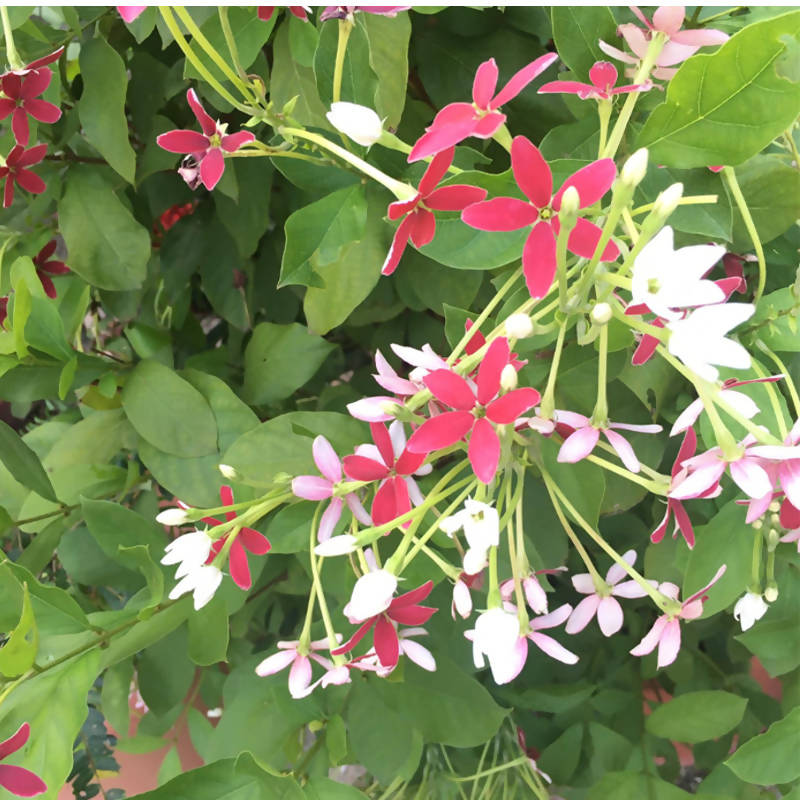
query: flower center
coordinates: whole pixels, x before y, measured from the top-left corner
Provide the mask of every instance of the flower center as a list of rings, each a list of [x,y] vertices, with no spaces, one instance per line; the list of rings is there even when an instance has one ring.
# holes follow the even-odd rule
[[[539,209],[539,218],[543,220],[549,220],[553,215],[553,210],[549,207],[546,207]]]
[[[209,138],[210,148],[216,148],[220,147],[222,142],[222,136],[218,133],[213,133]]]

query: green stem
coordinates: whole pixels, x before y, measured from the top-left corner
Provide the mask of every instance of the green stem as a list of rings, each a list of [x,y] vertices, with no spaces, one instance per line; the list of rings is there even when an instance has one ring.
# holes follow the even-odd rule
[[[611,113],[614,106],[610,100],[599,100],[597,108],[600,126],[599,130],[598,159],[602,158],[602,155],[607,143],[608,130]]]
[[[734,436],[723,422],[718,413],[715,404],[715,399],[712,395],[708,384],[704,381],[698,380],[695,385],[715,434],[715,438],[724,458],[728,461],[737,460],[741,454],[741,449],[737,444]],[[711,389],[717,388],[712,385]]]
[[[341,89],[343,70],[347,44],[354,24],[351,19],[346,18],[339,20],[337,49],[335,60],[332,91],[332,102],[339,102],[341,97]]]
[[[766,280],[766,263],[763,249],[759,235],[743,194],[736,178],[733,167],[725,166],[722,171],[725,181],[735,200],[756,253],[758,261],[759,271],[757,287],[753,299],[753,304],[757,305],[764,291]]]
[[[560,327],[550,368],[546,388],[540,406],[540,414],[543,419],[552,419],[555,411],[555,406],[554,395],[558,370],[562,353],[567,324],[566,319]]]
[[[316,543],[318,524],[322,505],[318,504],[312,522],[310,534],[310,548],[309,553],[313,587],[317,597],[321,614],[329,643],[329,649],[334,650],[338,644],[325,598],[321,583],[321,570],[320,563],[325,561],[323,557],[317,559],[314,553],[314,547]],[[334,663],[340,663],[341,656],[334,656]]]
[[[490,546],[489,551],[489,588],[487,598],[487,608],[490,609],[502,607],[502,600],[499,589],[497,554],[498,548],[495,546]]]
[[[593,426],[600,428],[608,427],[607,380],[608,340],[608,324],[603,324],[600,329],[597,386],[597,397],[591,420]]]
[[[511,152],[512,142],[512,137],[506,125],[503,123],[495,133],[492,138],[509,153]]]
[[[766,380],[763,384],[769,398],[775,420],[778,426],[780,438],[785,440],[788,434],[788,429],[780,403],[779,395],[774,383]],[[767,373],[757,362],[753,361],[752,366],[758,377],[763,378],[767,377]]]
[[[754,542],[751,563],[751,583],[747,590],[758,595],[762,594],[761,575],[761,558],[763,546],[763,537],[761,531],[754,531]]]
[[[230,55],[239,78],[244,87],[247,87],[248,80],[247,75],[241,63],[237,44],[230,25],[227,6],[219,6],[218,11],[221,27],[228,49]]]
[[[783,375],[787,389],[790,395],[793,405],[796,417],[800,419],[800,397],[791,376],[784,363],[777,354],[772,351],[767,345],[758,339],[755,345],[772,360]]]
[[[636,473],[632,473],[627,469],[607,460],[593,454],[589,454],[586,458],[589,461],[596,464],[602,468],[621,476],[632,482],[636,483],[644,487],[651,493],[666,496],[669,490],[669,480],[666,476],[662,476],[664,481],[650,480]],[[646,469],[646,465],[642,464],[642,469]],[[601,442],[598,446],[602,446]]]
[[[792,130],[791,128],[783,135],[792,154],[793,160],[795,164],[795,169],[800,169],[800,153],[797,148],[792,134]]]
[[[2,20],[2,24],[8,62],[11,70],[18,70],[23,69],[24,65],[20,58],[15,46],[8,10],[7,6],[4,5],[0,7],[0,17]]]
[[[523,635],[528,631],[529,619],[526,610],[522,584],[523,574],[516,546],[516,529],[518,521],[516,515],[510,515],[507,526],[507,533],[510,565],[511,564],[517,610],[520,626],[520,631]],[[506,507],[511,504],[511,482],[507,479],[505,488],[506,500]],[[521,503],[517,503],[517,508],[521,508]]]

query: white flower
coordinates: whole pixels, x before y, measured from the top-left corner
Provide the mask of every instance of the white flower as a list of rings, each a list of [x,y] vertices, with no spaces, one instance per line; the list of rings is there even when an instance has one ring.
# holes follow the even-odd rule
[[[464,572],[469,575],[477,574],[486,566],[489,547],[499,545],[499,519],[497,510],[490,505],[471,499],[466,499],[464,509],[449,517],[440,520],[439,528],[451,536],[458,530],[463,528],[468,547],[464,557]]]
[[[315,554],[319,556],[329,557],[348,554],[355,551],[357,544],[357,538],[349,534],[341,534],[333,537],[317,545],[314,550]]]
[[[755,311],[753,304],[719,304],[696,309],[687,318],[668,323],[667,327],[671,332],[668,350],[699,376],[710,381],[716,380],[719,374],[713,364],[740,369],[750,368],[751,363],[750,354],[742,345],[725,337],[726,333],[751,317]]]
[[[167,526],[177,526],[182,525],[189,521],[189,517],[185,510],[180,508],[169,508],[159,513],[156,517],[156,521]]]
[[[207,604],[213,597],[222,580],[222,572],[216,567],[212,565],[203,565],[188,572],[172,590],[169,595],[169,599],[176,599],[189,592],[193,592],[194,609],[199,610]]]
[[[338,130],[360,145],[368,147],[375,143],[381,136],[383,132],[382,122],[374,110],[360,105],[348,102],[333,102],[330,110],[326,115],[328,121]]]
[[[643,248],[635,261],[632,278],[632,301],[634,305],[645,304],[654,313],[667,320],[680,319],[680,313],[673,310],[723,302],[726,298],[723,290],[712,281],[702,278],[725,253],[725,248],[718,245],[697,245],[673,250],[673,229],[667,225]]]
[[[764,600],[761,594],[757,594],[749,591],[735,603],[733,614],[735,619],[740,622],[742,631],[747,631],[758,620],[765,614],[769,607]]]
[[[350,601],[343,609],[346,616],[353,622],[362,622],[381,613],[389,607],[397,586],[397,577],[384,569],[378,569],[367,573],[359,578],[354,586]]]
[[[524,665],[527,654],[527,641],[524,636],[520,636],[520,626],[518,616],[498,607],[486,611],[478,616],[473,630],[465,632],[465,636],[473,642],[473,660],[477,669],[485,666],[484,655],[488,659],[493,678],[497,684],[506,684],[518,675]]]
[[[179,564],[175,577],[179,579],[206,563],[209,556],[213,542],[205,530],[196,530],[179,536],[167,545],[161,563],[165,565]]]

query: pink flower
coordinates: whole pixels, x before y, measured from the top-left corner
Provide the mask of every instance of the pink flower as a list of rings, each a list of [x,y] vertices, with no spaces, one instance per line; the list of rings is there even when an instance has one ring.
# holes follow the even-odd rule
[[[548,606],[547,595],[536,576],[543,574],[556,574],[567,570],[566,566],[553,569],[542,569],[525,576],[522,580],[522,588],[528,606],[537,614],[544,614],[548,612]],[[501,595],[504,601],[509,602],[515,594],[514,578],[504,581],[500,586]]]
[[[20,76],[25,75],[30,72],[39,70],[43,67],[53,63],[58,60],[65,50],[64,45],[55,51],[47,55],[33,61],[18,70],[10,70],[4,73],[1,77],[5,77],[6,75],[13,74]]]
[[[748,449],[751,455],[777,463],[777,478],[790,504],[795,508],[800,508],[800,445],[800,420],[798,420],[786,438],[784,445],[772,446],[757,445]]]
[[[41,249],[39,253],[33,258],[33,262],[36,269],[37,275],[48,297],[55,298],[57,295],[53,282],[49,276],[66,274],[70,271],[68,266],[63,262],[59,260],[49,260],[55,252],[57,245],[56,239],[53,239]]]
[[[451,211],[460,211],[472,204],[484,199],[487,193],[485,189],[467,185],[450,185],[436,189],[437,184],[443,179],[453,160],[455,148],[451,147],[438,153],[428,166],[420,181],[416,197],[407,201],[395,201],[388,206],[388,217],[393,220],[404,218],[395,233],[392,244],[381,271],[383,275],[393,274],[410,238],[416,248],[420,248],[430,243],[435,235],[436,221],[432,210]]]
[[[472,588],[480,589],[483,585],[483,574],[479,573],[472,575],[462,572],[455,582],[453,589],[451,608],[451,615],[454,620],[457,612],[462,619],[466,619],[471,615],[473,608],[473,604],[470,592]]]
[[[129,24],[138,18],[149,6],[116,6],[116,9],[122,19]]]
[[[389,413],[389,410],[398,405],[396,398],[388,396],[372,396],[347,404],[348,412],[355,418],[369,423],[390,421],[394,419],[393,413]]]
[[[670,518],[674,516],[675,524],[673,532],[673,539],[680,532],[689,548],[693,549],[695,542],[695,537],[691,521],[681,501],[672,497],[667,497],[667,507],[663,518],[650,537],[652,543],[657,543],[662,540],[667,530]],[[696,452],[697,438],[693,428],[688,428],[672,468],[671,474],[672,478],[671,487],[676,487],[684,478],[687,473],[687,469],[682,467],[683,462],[689,459]]]
[[[627,573],[619,564],[615,564],[607,571],[606,584],[599,592],[590,573],[579,574],[572,576],[573,587],[580,593],[587,595],[573,610],[567,622],[565,629],[567,633],[575,634],[583,630],[596,614],[599,626],[604,636],[609,637],[620,630],[624,621],[622,608],[615,597],[632,598],[644,597],[646,592],[636,581],[630,580],[620,583]],[[636,560],[636,551],[628,550],[622,557],[625,562],[632,566]]]
[[[286,7],[291,14],[302,21],[308,21],[308,14],[311,10],[310,7],[302,6],[290,6]],[[271,6],[259,6],[257,9],[257,15],[259,19],[266,22],[271,19],[275,11],[281,7]]]
[[[558,216],[563,194],[568,187],[573,186],[578,190],[581,208],[587,208],[601,199],[610,188],[616,175],[616,168],[612,159],[599,160],[580,169],[567,179],[557,193],[553,194],[553,176],[550,168],[538,149],[525,136],[514,137],[511,152],[511,165],[516,182],[528,200],[511,197],[498,197],[470,206],[462,212],[462,221],[475,228],[487,231],[510,231],[532,226],[523,250],[522,261],[527,286],[532,297],[544,297],[552,284],[556,269],[556,238],[560,227]],[[592,222],[579,217],[568,239],[569,251],[585,258],[591,258],[602,235],[601,229]],[[618,257],[619,251],[614,242],[608,242],[601,256],[602,261],[612,261]]]
[[[354,515],[363,525],[370,525],[371,521],[357,496],[351,492],[342,497],[334,495],[335,486],[342,481],[342,467],[339,458],[326,438],[321,435],[315,438],[312,447],[313,457],[316,465],[323,477],[307,475],[299,476],[292,480],[292,492],[298,497],[308,500],[317,501],[332,498],[321,519],[318,534],[318,541],[322,542],[330,538],[333,531],[341,516],[344,501]]]
[[[320,21],[326,21],[332,19],[345,19],[349,17],[352,19],[353,14],[360,12],[390,17],[394,17],[402,11],[410,10],[412,6],[332,6],[324,8],[319,17]]]
[[[0,785],[10,793],[19,797],[32,797],[47,792],[47,786],[44,781],[32,772],[24,768],[12,765],[0,764]],[[0,743],[0,762],[19,750],[27,743],[30,733],[30,725],[25,721],[11,737]]]
[[[658,647],[657,667],[661,668],[672,664],[677,657],[681,643],[680,620],[694,620],[702,614],[703,604],[707,598],[704,593],[721,578],[727,567],[723,564],[709,583],[682,603],[679,611],[672,615],[664,614],[658,617],[651,629],[640,642],[630,653],[636,656],[645,656]],[[659,591],[677,602],[680,589],[674,584],[666,582],[659,584]]]
[[[42,179],[27,168],[43,161],[47,148],[47,144],[40,144],[25,150],[19,145],[14,146],[6,159],[6,164],[0,168],[0,181],[5,180],[3,207],[8,208],[13,204],[15,183],[28,192],[39,195],[45,191],[46,185]]]
[[[641,85],[626,85],[614,88],[618,77],[618,73],[614,65],[606,61],[598,61],[590,68],[589,75],[591,85],[574,81],[557,81],[546,83],[538,90],[538,94],[547,93],[567,93],[576,94],[580,99],[609,100],[615,95],[637,91],[647,91],[652,87],[649,83]]]
[[[279,641],[277,645],[279,651],[260,662],[255,669],[256,674],[262,677],[275,674],[289,666],[290,670],[288,679],[289,693],[294,698],[301,698],[307,695],[311,683],[312,673],[311,659],[328,670],[334,667],[330,660],[313,652],[328,648],[328,639],[310,642],[310,652],[302,655],[298,650],[299,641]]]
[[[507,339],[499,336],[489,347],[479,368],[475,384],[449,370],[435,370],[425,377],[424,382],[436,399],[455,410],[442,413],[424,422],[409,439],[408,450],[413,453],[428,453],[454,444],[470,434],[468,457],[478,480],[488,484],[494,478],[500,459],[500,441],[493,425],[513,424],[523,412],[539,403],[539,392],[531,388],[515,389],[499,397],[501,372],[509,362],[510,353]]]
[[[200,180],[208,190],[213,190],[224,172],[224,160],[223,151],[230,153],[235,152],[243,145],[255,140],[254,134],[248,131],[242,131],[232,134],[226,134],[227,125],[213,120],[207,113],[200,102],[194,90],[190,89],[187,93],[187,100],[199,123],[203,132],[180,129],[167,132],[157,137],[158,145],[169,152],[190,154],[198,166]]]
[[[395,421],[389,427],[389,431],[382,423],[371,423],[370,428],[375,445],[364,445],[357,448],[356,454],[344,457],[342,464],[345,474],[353,480],[370,482],[377,480],[381,482],[374,498],[371,510],[372,524],[380,526],[411,510],[411,503],[418,505],[424,500],[411,474],[428,474],[431,467],[421,468],[426,455],[408,452],[402,423]]]
[[[415,383],[414,381],[400,377],[396,371],[386,359],[379,350],[376,350],[375,358],[375,362],[377,373],[373,373],[373,377],[382,388],[395,394],[401,397],[411,396],[422,388],[421,384]],[[443,365],[446,366],[446,362],[441,359]]]
[[[548,614],[536,617],[530,621],[530,628],[526,638],[549,656],[566,664],[573,665],[579,660],[578,656],[565,648],[550,636],[539,632],[541,630],[552,628],[560,625],[566,621],[572,612],[572,605],[565,604]]]
[[[48,69],[32,70],[23,76],[13,73],[5,74],[0,81],[4,97],[0,98],[0,120],[12,115],[12,130],[17,144],[27,146],[30,136],[28,115],[41,122],[52,124],[59,120],[62,112],[59,107],[38,97],[46,90],[52,80],[52,72]]]
[[[420,160],[454,146],[466,138],[473,136],[484,139],[491,138],[505,122],[507,116],[498,109],[516,96],[558,58],[557,53],[547,53],[518,71],[498,93],[496,89],[499,72],[494,58],[482,63],[477,69],[472,90],[473,103],[451,103],[438,112],[427,132],[416,142],[408,158],[409,163]]]
[[[557,457],[558,462],[576,463],[590,454],[596,446],[602,433],[616,452],[627,469],[635,473],[640,472],[640,463],[628,441],[612,429],[621,429],[636,432],[654,434],[662,430],[661,425],[640,425],[608,422],[607,427],[599,428],[594,426],[589,418],[580,413],[556,410],[557,425],[559,429],[565,428],[572,431],[565,438]]]

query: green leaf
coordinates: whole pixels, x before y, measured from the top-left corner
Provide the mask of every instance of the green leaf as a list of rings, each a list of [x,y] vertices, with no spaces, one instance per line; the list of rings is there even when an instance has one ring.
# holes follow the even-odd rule
[[[747,699],[722,691],[697,691],[677,696],[668,702],[657,707],[653,713],[646,718],[645,725],[648,733],[678,742],[696,743],[720,737],[737,726],[741,721],[747,705]]]
[[[42,497],[57,504],[58,500],[49,478],[37,456],[9,425],[0,420],[0,459],[16,480],[35,492]]]
[[[586,796],[586,800],[607,800],[611,798],[615,800],[665,800],[688,800],[692,796],[676,786],[651,775],[635,772],[611,772],[604,775],[598,783],[593,785]]]
[[[128,123],[125,112],[126,93],[129,80],[124,62],[116,50],[99,36],[81,45],[79,59],[83,90],[78,106],[81,124],[85,137],[106,160],[116,172],[132,184],[135,176],[135,154],[129,142]]]
[[[378,84],[377,77],[370,66],[370,52],[368,40],[364,27],[357,22],[351,29],[346,48],[341,77],[341,100],[373,108]],[[318,93],[323,104],[329,106],[332,100],[333,79],[339,36],[339,24],[324,24],[320,32],[319,42],[314,57],[314,71]]]
[[[344,721],[340,715],[334,714],[327,722],[325,728],[325,741],[331,765],[337,765],[343,762],[348,752],[347,739],[347,733]]]
[[[334,347],[320,337],[312,335],[305,326],[298,323],[282,325],[265,322],[257,325],[245,352],[244,396],[250,404],[274,403],[287,397],[302,386],[312,377]]]
[[[32,309],[32,298],[27,281],[21,280],[16,283],[14,298],[12,319],[14,344],[17,357],[21,360],[28,355],[28,346],[25,337],[25,328]]]
[[[151,615],[154,609],[161,603],[164,592],[164,577],[162,569],[156,564],[156,559],[146,545],[141,544],[128,547],[122,545],[118,547],[116,560],[123,565],[140,572],[145,578],[147,585],[147,594],[141,597],[137,596],[131,600],[127,606],[141,607],[139,614],[140,618],[145,618]]]
[[[481,270],[492,269],[520,259],[526,238],[530,231],[526,228],[522,230],[509,232],[485,232],[469,227],[458,219],[437,220],[436,235],[431,243],[420,249],[422,254],[449,267],[466,270]]]
[[[104,673],[101,695],[101,706],[103,714],[114,729],[121,735],[125,734],[129,731],[130,715],[130,694],[131,686],[134,676],[133,660],[126,660],[110,668]]]
[[[364,800],[365,795],[353,786],[335,781],[328,778],[318,776],[311,778],[308,784],[304,787],[306,792],[307,800]]]
[[[58,392],[59,399],[63,401],[66,397],[73,385],[77,368],[78,362],[77,356],[72,356],[69,360],[65,362],[59,377]]]
[[[204,607],[190,616],[188,623],[188,654],[190,659],[199,666],[206,666],[226,661],[229,639],[228,611],[224,599],[221,595],[217,595]]]
[[[216,452],[217,446],[217,428],[213,413],[203,395],[172,370],[156,361],[141,361],[129,377],[122,395],[122,403],[127,417],[139,435],[156,447],[168,453],[183,457],[201,456]]]
[[[182,626],[164,638],[145,649],[137,658],[138,685],[143,698],[150,709],[159,716],[163,716],[184,699],[195,677],[195,668],[187,654],[187,629]]]
[[[652,162],[683,168],[699,167],[717,164],[734,165],[740,164],[759,152],[790,126],[800,112],[800,83],[790,81],[776,70],[776,62],[787,50],[781,36],[800,34],[800,11],[789,13],[748,26],[735,35],[713,55],[695,55],[684,63],[669,83],[665,102],[654,110],[641,131],[635,147],[649,147]]]
[[[388,128],[396,129],[400,122],[405,104],[408,80],[408,52],[411,29],[409,14],[401,13],[394,18],[372,14],[362,14],[357,16],[358,23],[365,31],[369,46],[369,64],[379,80],[375,95],[374,107]]]
[[[764,733],[742,744],[725,763],[741,780],[754,784],[767,785],[786,783],[800,778],[800,762],[797,758],[797,754],[800,750],[800,707],[795,707],[785,718],[776,722]]]
[[[46,353],[62,361],[69,361],[73,360],[77,369],[77,359],[72,348],[67,341],[61,316],[52,301],[34,296],[30,298],[30,314],[25,323],[25,341],[31,347]]]
[[[25,673],[34,663],[38,649],[39,641],[39,635],[27,583],[23,583],[23,597],[22,612],[17,626],[11,631],[7,641],[0,650],[0,673],[10,679]]]
[[[313,203],[304,206],[289,216],[285,223],[286,242],[281,264],[279,287],[291,284],[318,286],[323,284],[314,273],[322,273],[325,267],[335,264],[341,257],[341,252],[363,237],[367,220],[367,205],[363,187],[359,184],[340,189]]]
[[[551,776],[554,781],[560,784],[567,784],[577,768],[581,755],[581,751],[584,734],[584,723],[578,722],[569,727],[553,742],[543,750],[541,756],[537,761],[539,767]]]
[[[69,170],[66,180],[66,190],[58,205],[60,230],[64,237],[69,254],[69,267],[94,287],[116,291],[140,288],[145,278],[151,247],[149,232],[137,222],[101,174],[95,170],[79,167]]]
[[[152,557],[161,556],[166,540],[163,530],[158,524],[123,506],[109,501],[84,499],[81,504],[83,515],[92,534],[109,557],[115,559],[119,556],[119,547],[130,548],[137,545],[146,545]]]
[[[617,24],[612,13],[606,6],[552,6],[551,13],[553,37],[559,56],[575,75],[575,79],[582,81],[588,80],[589,70],[596,61],[608,59],[598,45],[598,39],[614,44],[617,36]]]

